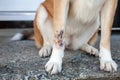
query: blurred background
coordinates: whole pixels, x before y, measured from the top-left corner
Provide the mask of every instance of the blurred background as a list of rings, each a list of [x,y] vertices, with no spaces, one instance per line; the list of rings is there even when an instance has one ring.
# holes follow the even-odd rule
[[[37,9],[41,2],[45,1],[43,0],[0,0],[0,46],[5,43],[10,41],[10,40],[13,36],[14,35],[17,33],[21,32],[25,30],[31,30],[33,27],[33,20]]]
[[[36,10],[40,3],[44,1],[45,0],[0,0],[0,27],[1,29],[10,28],[32,28],[33,26],[33,22],[32,24]],[[112,30],[120,30],[120,1],[118,0],[119,1],[118,6],[116,13],[114,22],[113,27],[114,29]]]
[[[29,28],[33,27],[32,23],[34,18],[35,13],[37,9],[37,8],[41,2],[45,1],[43,0],[0,0],[0,28],[4,29],[5,28]]]

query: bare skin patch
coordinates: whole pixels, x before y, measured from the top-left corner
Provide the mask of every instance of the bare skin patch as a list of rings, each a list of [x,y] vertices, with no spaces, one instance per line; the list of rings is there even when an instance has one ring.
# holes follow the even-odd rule
[[[63,35],[64,31],[62,30],[60,31],[56,31],[55,36],[55,40],[54,38],[55,45],[59,47],[63,47],[64,46]]]

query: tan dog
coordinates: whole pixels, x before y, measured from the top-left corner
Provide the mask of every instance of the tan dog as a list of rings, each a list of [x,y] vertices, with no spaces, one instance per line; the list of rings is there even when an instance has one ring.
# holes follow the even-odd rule
[[[100,61],[100,68],[101,70],[110,71],[116,71],[117,69],[117,65],[113,60],[111,56],[110,44],[110,40],[111,30],[113,22],[117,4],[117,0],[47,0],[41,4],[38,9],[37,12],[34,22],[34,27],[35,39],[37,47],[41,48],[39,52],[39,54],[41,57],[45,57],[51,55],[50,59],[45,66],[46,71],[52,73],[50,74],[55,74],[59,72],[61,72],[62,66],[62,59],[64,55],[64,49],[67,48],[71,49],[76,50],[80,49],[94,55],[99,55]],[[97,35],[98,29],[101,25],[101,33],[100,48],[100,52],[98,52],[98,50],[92,46],[95,42],[97,38]],[[51,52],[52,49],[52,54]]]

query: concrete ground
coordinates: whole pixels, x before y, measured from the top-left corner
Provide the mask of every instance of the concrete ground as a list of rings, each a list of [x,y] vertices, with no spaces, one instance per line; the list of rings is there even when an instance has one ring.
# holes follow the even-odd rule
[[[3,29],[1,30],[0,31],[0,80],[120,80],[120,34],[116,35],[113,34],[111,39],[112,47],[112,53],[113,59],[117,62],[118,66],[118,71],[116,72],[105,72],[100,70],[99,67],[99,58],[94,56],[89,55],[86,53],[79,50],[79,51],[66,50],[65,52],[65,56],[63,60],[63,67],[62,72],[56,75],[51,75],[46,72],[44,68],[44,66],[48,60],[49,58],[50,57],[44,58],[40,58],[38,54],[38,50],[39,51],[36,47],[35,48],[34,41],[14,41],[10,41],[11,36],[17,32],[22,31],[21,29]],[[99,39],[96,45],[97,49],[98,47]]]

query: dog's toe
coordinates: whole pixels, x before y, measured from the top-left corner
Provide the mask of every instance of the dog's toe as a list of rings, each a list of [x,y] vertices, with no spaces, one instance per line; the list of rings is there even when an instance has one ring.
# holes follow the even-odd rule
[[[49,46],[45,46],[41,48],[39,52],[40,57],[45,57],[50,56],[51,52],[51,47]]]

